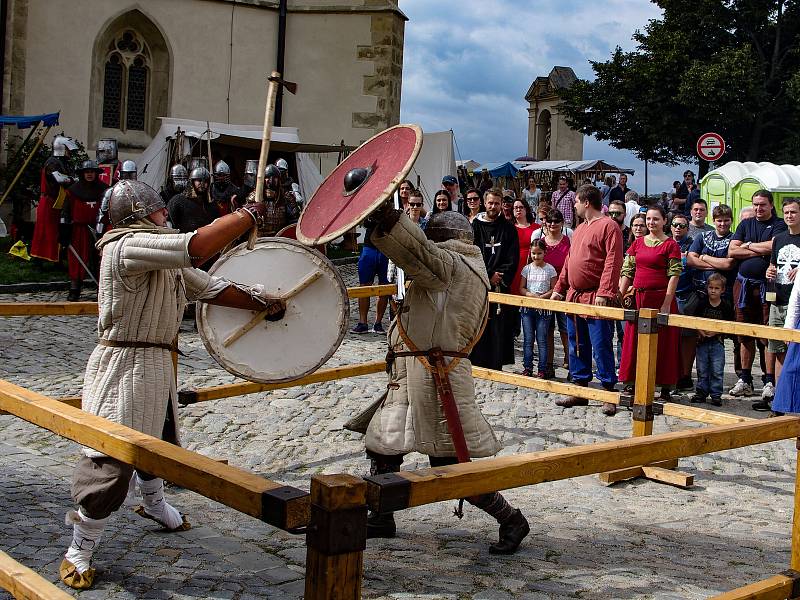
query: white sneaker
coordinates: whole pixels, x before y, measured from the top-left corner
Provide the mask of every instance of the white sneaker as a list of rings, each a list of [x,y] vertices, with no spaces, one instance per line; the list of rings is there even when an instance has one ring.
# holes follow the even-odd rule
[[[774,384],[768,382],[764,384],[761,395],[762,400],[770,402],[774,399],[775,393],[775,389]]]
[[[735,385],[729,392],[730,395],[736,397],[751,396],[754,394],[752,385],[745,382],[740,378]]]

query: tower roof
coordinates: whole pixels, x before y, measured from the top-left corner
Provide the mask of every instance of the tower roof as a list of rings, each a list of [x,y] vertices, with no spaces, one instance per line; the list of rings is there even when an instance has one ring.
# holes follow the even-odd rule
[[[577,79],[576,75],[571,67],[559,66],[554,66],[547,77],[541,76],[536,77],[529,88],[526,94],[525,99],[530,102],[537,98],[553,96],[557,96],[560,90],[570,88]]]

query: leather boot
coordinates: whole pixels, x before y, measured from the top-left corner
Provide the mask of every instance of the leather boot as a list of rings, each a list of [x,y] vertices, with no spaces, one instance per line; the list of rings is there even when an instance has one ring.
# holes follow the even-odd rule
[[[70,302],[76,302],[80,300],[81,288],[80,283],[76,284],[75,282],[72,282],[69,291],[67,300]]]
[[[496,544],[490,545],[489,552],[495,554],[510,554],[516,551],[522,541],[530,531],[529,523],[519,509],[514,509],[501,494],[497,492],[467,499],[469,503],[483,510],[496,519],[500,525],[499,540]]]
[[[393,538],[396,534],[396,524],[394,519],[393,512],[385,513],[380,513],[369,511],[367,522],[367,538]],[[367,455],[370,459],[370,475],[377,475],[398,472],[402,464],[403,459],[403,455],[383,455],[367,451]]]

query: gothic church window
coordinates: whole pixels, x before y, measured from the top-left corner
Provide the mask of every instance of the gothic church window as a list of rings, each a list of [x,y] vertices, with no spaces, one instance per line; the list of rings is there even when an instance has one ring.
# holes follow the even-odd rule
[[[148,88],[150,69],[150,52],[147,45],[135,31],[128,29],[113,38],[108,47],[104,70],[102,118],[102,127],[123,130],[145,130],[148,112]]]

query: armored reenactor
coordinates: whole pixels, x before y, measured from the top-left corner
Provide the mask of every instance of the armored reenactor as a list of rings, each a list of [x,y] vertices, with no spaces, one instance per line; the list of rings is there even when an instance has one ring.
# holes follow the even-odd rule
[[[159,193],[166,204],[171,198],[185,190],[188,182],[188,172],[185,166],[179,163],[177,163],[170,168],[170,172],[163,187]]]
[[[210,188],[211,196],[216,205],[220,215],[228,214],[235,209],[234,203],[239,193],[239,189],[231,183],[231,173],[229,165],[225,161],[219,160],[214,167],[214,181]]]
[[[87,160],[77,169],[78,181],[69,187],[62,209],[60,240],[61,245],[68,248],[68,267],[70,282],[68,301],[79,301],[83,279],[87,276],[86,267],[95,263],[95,251],[93,247],[96,235],[95,228],[100,210],[102,199],[108,186],[100,180],[100,175],[103,171],[94,160]]]
[[[196,268],[262,220],[266,207],[252,203],[192,233],[182,234],[166,227],[168,215],[163,201],[155,190],[139,181],[120,181],[113,189],[109,210],[113,228],[96,244],[102,254],[99,293],[98,342],[87,363],[82,402],[83,410],[172,443],[179,444],[176,389],[171,355],[187,299],[255,311],[268,310],[272,319],[285,309],[285,302],[268,297],[262,285],[248,287],[209,275]],[[59,569],[62,582],[75,589],[88,589],[96,578],[91,563],[110,515],[121,507],[126,497],[134,468],[88,447],[74,470],[72,496],[79,508],[68,513],[68,522],[73,523],[73,538]],[[190,522],[165,500],[162,480],[137,470],[134,478],[143,496],[143,505],[135,509],[138,515],[157,521],[168,531],[187,530]]]
[[[371,218],[375,225],[371,238],[374,245],[401,268],[412,282],[406,293],[404,302],[388,331],[387,367],[389,378],[387,393],[366,428],[366,447],[373,475],[399,471],[405,454],[414,451],[427,455],[433,467],[496,454],[502,448],[476,404],[469,351],[476,342],[487,316],[490,282],[480,249],[474,245],[472,227],[466,217],[451,210],[433,215],[424,231],[388,201]],[[514,508],[496,491],[466,500],[494,517],[500,525],[498,542],[489,546],[490,553],[513,554],[530,530],[528,522],[520,510]],[[394,537],[396,529],[393,514],[371,513],[368,518],[368,537]],[[448,414],[448,403],[464,432],[460,435],[455,432],[456,425]],[[438,375],[437,364],[445,371],[444,380]]]
[[[294,196],[284,194],[281,181],[279,168],[271,164],[266,167],[262,198],[262,202],[266,205],[266,211],[264,219],[264,227],[259,229],[259,237],[266,237],[275,235],[282,228],[297,221],[300,211]],[[256,202],[255,190],[246,197],[248,202]]]
[[[304,199],[300,191],[300,187],[293,179],[289,173],[287,160],[281,158],[276,161],[275,165],[279,169],[281,176],[281,184],[285,196],[293,195],[296,203],[301,209],[304,203]]]
[[[182,233],[188,233],[209,224],[220,215],[217,206],[212,200],[209,192],[210,174],[206,168],[201,166],[192,170],[189,179],[189,185],[186,190],[174,196],[167,205],[171,224]]]
[[[137,180],[137,166],[134,160],[125,160],[119,167],[112,185],[106,191],[102,199],[98,216],[96,227],[97,234],[102,234],[110,228],[110,223],[108,214],[109,210],[109,204],[113,188],[119,181],[126,180]]]
[[[75,182],[68,161],[70,151],[78,148],[70,138],[63,136],[56,136],[53,142],[52,155],[45,162],[41,170],[40,183],[40,195],[36,213],[36,222],[30,252],[31,256],[56,263],[59,259],[59,228],[61,220],[61,212],[66,194],[66,189]]]

